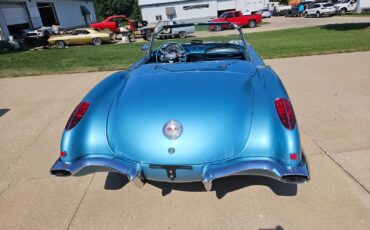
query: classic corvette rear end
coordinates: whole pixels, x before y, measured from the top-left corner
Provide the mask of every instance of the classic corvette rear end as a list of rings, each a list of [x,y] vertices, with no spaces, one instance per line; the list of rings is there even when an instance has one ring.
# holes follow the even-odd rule
[[[217,42],[193,41],[186,43],[166,42],[153,51],[154,36],[147,56],[127,70],[113,74],[94,87],[76,108],[66,125],[61,144],[61,156],[51,168],[51,174],[57,176],[75,176],[102,171],[112,171],[121,173],[127,176],[129,180],[142,184],[144,180],[150,180],[170,182],[185,182],[202,181],[207,191],[211,189],[212,181],[219,178],[235,175],[257,175],[270,177],[283,182],[292,183],[301,183],[309,180],[309,173],[307,163],[301,147],[298,127],[290,100],[279,78],[271,68],[265,65],[252,48],[246,42],[241,29],[233,24],[240,35],[241,41]],[[158,35],[163,28],[159,26],[155,31]]]

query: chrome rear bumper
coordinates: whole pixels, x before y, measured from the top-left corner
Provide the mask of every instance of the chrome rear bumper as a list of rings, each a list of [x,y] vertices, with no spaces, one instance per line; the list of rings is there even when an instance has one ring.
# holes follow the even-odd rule
[[[262,160],[243,160],[232,162],[226,164],[220,165],[210,165],[205,168],[202,178],[202,180],[206,188],[212,188],[212,181],[219,178],[235,175],[251,175],[264,176],[272,178],[285,183],[292,183],[296,184],[308,182],[310,180],[309,169],[304,155],[302,152],[302,159],[299,165],[294,167],[287,167],[280,164],[275,161],[270,159]]]
[[[235,175],[248,175],[267,176],[285,183],[293,183],[297,184],[306,182],[310,179],[308,166],[304,154],[303,155],[300,165],[293,167],[288,167],[280,164],[272,159],[264,158],[251,160],[246,158],[242,159],[237,159],[227,162],[215,164],[210,164],[198,167],[203,167],[201,179],[204,184],[206,189],[210,190],[212,186],[212,181],[219,178]],[[101,171],[119,172],[127,176],[128,180],[136,182],[141,181],[142,177],[142,168],[140,163],[126,161],[119,158],[108,158],[90,157],[88,158],[82,158],[71,163],[66,163],[58,159],[52,167],[50,173],[55,176],[78,176]],[[142,183],[134,183],[138,185]]]

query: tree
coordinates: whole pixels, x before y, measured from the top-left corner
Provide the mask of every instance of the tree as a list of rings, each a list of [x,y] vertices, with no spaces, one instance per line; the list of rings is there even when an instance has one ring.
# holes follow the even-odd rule
[[[279,4],[282,5],[288,5],[288,4],[290,0],[278,0]]]
[[[131,18],[135,19],[139,19],[141,18],[141,14],[140,9],[138,5],[138,0],[93,0],[98,20],[102,20],[107,17],[113,15],[125,15]]]

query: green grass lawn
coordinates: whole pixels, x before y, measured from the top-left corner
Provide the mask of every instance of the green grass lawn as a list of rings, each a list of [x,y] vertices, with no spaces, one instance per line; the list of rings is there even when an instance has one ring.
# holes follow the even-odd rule
[[[11,77],[33,75],[64,73],[97,71],[126,69],[143,55],[140,49],[141,43],[105,45],[97,47],[90,46],[76,47],[72,47],[64,49],[52,49],[36,51],[29,51],[0,54],[0,77]],[[265,32],[259,32],[246,34],[247,39],[257,51],[262,58],[276,58],[347,52],[360,51],[370,51],[370,23],[361,23],[359,24],[348,24],[319,26],[315,27]],[[222,38],[216,37],[202,38],[205,40],[217,40]]]

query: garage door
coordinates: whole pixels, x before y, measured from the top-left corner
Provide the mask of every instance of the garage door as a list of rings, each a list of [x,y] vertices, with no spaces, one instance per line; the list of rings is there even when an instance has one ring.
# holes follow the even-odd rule
[[[1,10],[6,22],[6,23],[8,26],[13,25],[29,23],[28,16],[25,8],[23,4],[19,3],[0,3],[0,10]]]

